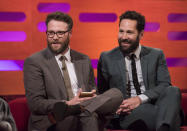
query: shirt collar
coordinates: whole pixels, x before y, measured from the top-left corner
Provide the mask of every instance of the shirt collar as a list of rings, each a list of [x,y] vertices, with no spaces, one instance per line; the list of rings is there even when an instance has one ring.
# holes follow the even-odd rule
[[[130,55],[129,56],[132,54],[135,54],[137,60],[138,59],[140,58],[141,47],[142,47],[140,43],[138,47],[134,52],[130,53]],[[127,58],[131,59],[129,57]]]
[[[135,51],[134,54],[135,54],[137,59],[139,59],[141,50],[141,46],[140,43],[138,47]]]
[[[67,61],[71,61],[70,50],[70,46],[68,50],[64,55],[66,57]],[[58,59],[63,55],[61,54],[59,54],[55,57]]]

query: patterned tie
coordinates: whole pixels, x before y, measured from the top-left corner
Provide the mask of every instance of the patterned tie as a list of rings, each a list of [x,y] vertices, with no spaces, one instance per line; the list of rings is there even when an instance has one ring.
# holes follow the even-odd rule
[[[66,60],[67,60],[65,56],[61,56],[59,59],[62,63],[62,68],[64,79],[65,84],[68,97],[68,100],[71,100],[74,96],[71,86],[70,78],[68,72],[67,67],[65,61]]]
[[[136,63],[134,58],[135,56],[133,53],[130,57],[131,61],[131,65],[132,71],[133,82],[136,92],[137,95],[140,95],[141,94],[140,85],[138,81],[137,72],[136,67]]]

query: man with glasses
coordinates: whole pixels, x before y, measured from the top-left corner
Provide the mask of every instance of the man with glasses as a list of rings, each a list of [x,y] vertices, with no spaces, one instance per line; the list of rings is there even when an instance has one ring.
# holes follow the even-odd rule
[[[96,95],[96,87],[94,79],[93,69],[91,65],[90,59],[85,55],[74,50],[70,49],[69,43],[72,35],[72,31],[73,23],[72,18],[68,15],[61,12],[55,12],[48,15],[46,19],[46,23],[47,29],[46,33],[48,46],[47,48],[41,51],[36,53],[29,57],[24,61],[24,84],[28,105],[31,112],[29,123],[29,131],[75,131],[101,131],[104,129],[105,115],[109,115],[116,111],[118,107],[122,101],[123,97],[121,92],[117,89],[112,89],[101,95]]]
[[[168,70],[165,57],[162,50],[144,46],[140,42],[143,36],[145,24],[145,18],[139,13],[135,11],[126,11],[120,16],[118,38],[119,47],[114,48],[111,51],[103,52],[100,57],[98,65],[98,90],[100,94],[112,88],[116,88],[120,89],[123,93],[124,97],[123,101],[116,112],[116,114],[109,127],[113,129],[128,129],[146,131],[180,131],[180,118],[179,114],[180,108],[180,98],[181,96],[179,88],[171,86],[170,76]]]

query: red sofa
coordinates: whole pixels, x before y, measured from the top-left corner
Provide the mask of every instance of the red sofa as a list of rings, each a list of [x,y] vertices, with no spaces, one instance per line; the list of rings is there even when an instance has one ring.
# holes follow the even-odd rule
[[[27,131],[28,124],[28,120],[30,113],[29,108],[28,110],[27,102],[25,97],[21,98],[17,98],[15,99],[10,101],[9,104],[11,111],[16,123],[18,130],[19,131]],[[181,127],[181,131],[187,131],[187,93],[182,93],[182,100],[181,104],[184,111],[185,117],[185,121],[184,123],[185,125]],[[126,131],[128,130],[124,130],[122,131]],[[107,131],[111,131],[111,130],[109,130]],[[118,130],[114,130],[116,131]],[[112,131],[115,131],[113,130]]]

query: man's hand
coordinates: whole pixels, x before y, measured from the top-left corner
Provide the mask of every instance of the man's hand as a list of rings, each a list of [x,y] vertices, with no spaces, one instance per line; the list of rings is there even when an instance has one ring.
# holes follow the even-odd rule
[[[76,96],[72,99],[70,101],[66,101],[66,104],[70,105],[74,105],[79,104],[84,101],[91,99],[97,96],[96,94],[96,90],[94,90],[90,91],[94,94],[93,95],[92,97],[83,97],[81,98],[79,97],[82,91],[82,89],[80,89],[77,94],[77,96]]]
[[[130,98],[123,100],[123,101],[119,108],[116,112],[118,114],[125,113],[130,114],[132,110],[139,106],[141,103],[141,101],[139,97],[137,96],[135,97]]]
[[[94,98],[95,97],[97,96],[96,91],[94,88],[91,92],[92,92]]]

